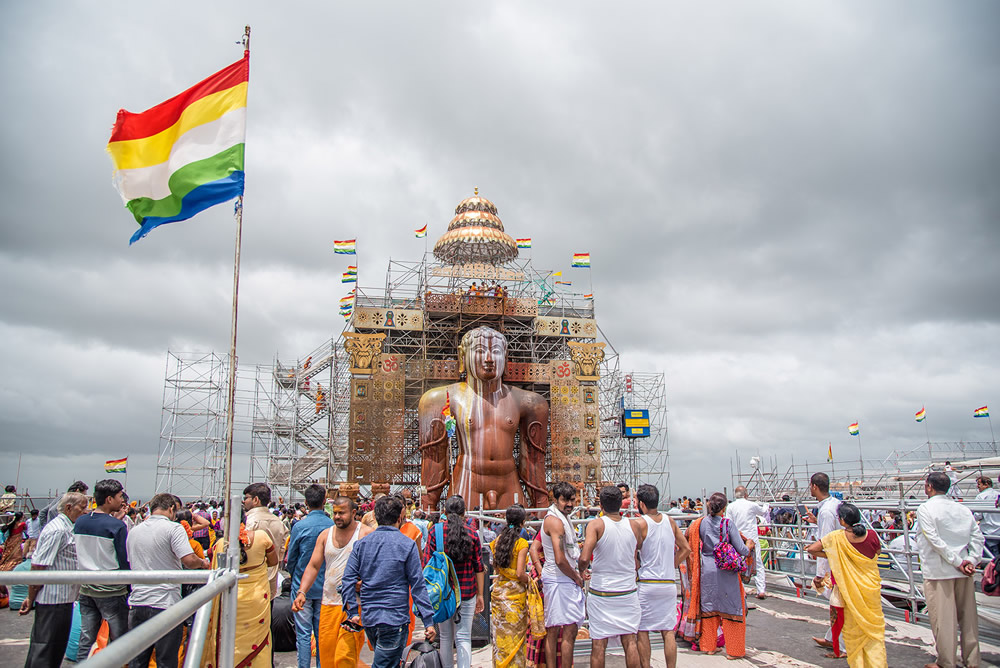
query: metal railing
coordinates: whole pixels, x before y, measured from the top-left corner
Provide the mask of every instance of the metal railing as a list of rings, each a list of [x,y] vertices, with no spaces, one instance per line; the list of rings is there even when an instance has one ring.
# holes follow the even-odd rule
[[[101,651],[79,664],[79,668],[115,668],[127,663],[191,616],[195,615],[185,654],[185,668],[193,668],[200,665],[208,632],[213,600],[219,599],[219,668],[232,668],[235,657],[235,634],[237,609],[238,581],[246,577],[239,573],[239,541],[229,538],[226,553],[219,556],[219,567],[213,570],[103,571],[65,571],[35,570],[0,573],[0,585],[106,584],[205,584],[198,589],[109,644]],[[234,512],[230,514],[227,537],[239,537],[240,515]],[[240,508],[241,498],[235,495],[231,500],[231,508]]]

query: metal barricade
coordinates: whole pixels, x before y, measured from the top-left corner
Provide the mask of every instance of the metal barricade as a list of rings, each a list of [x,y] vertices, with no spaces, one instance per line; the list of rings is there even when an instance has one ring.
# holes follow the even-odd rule
[[[246,577],[239,574],[239,543],[240,513],[230,512],[227,536],[238,538],[227,540],[228,550],[219,560],[219,568],[214,570],[112,571],[65,571],[35,570],[0,573],[0,585],[25,584],[30,585],[65,584],[206,584],[204,586],[107,645],[105,649],[77,665],[81,668],[114,668],[125,664],[191,616],[195,616],[185,656],[185,668],[192,668],[199,665],[207,636],[213,601],[218,597],[220,634],[219,653],[219,668],[232,668],[235,656],[235,630],[238,580]],[[240,508],[241,498],[233,495],[230,509]]]

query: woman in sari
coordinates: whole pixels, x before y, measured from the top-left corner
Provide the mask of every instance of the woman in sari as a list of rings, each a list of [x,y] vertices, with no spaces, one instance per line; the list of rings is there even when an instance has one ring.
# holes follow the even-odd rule
[[[245,525],[241,524],[239,537],[240,543],[240,573],[248,576],[239,581],[235,644],[236,648],[234,662],[235,668],[270,668],[272,664],[272,644],[270,635],[271,619],[270,611],[271,601],[267,568],[278,564],[278,554],[268,534],[262,530],[247,531]],[[208,638],[202,657],[202,668],[214,668],[219,665],[218,659],[219,607],[217,598],[213,606]],[[227,540],[223,537],[214,547],[212,569],[218,568],[220,559],[227,549]]]
[[[737,571],[720,570],[716,566],[714,552],[719,542],[729,542],[742,557],[750,556],[750,543],[743,537],[732,523],[723,518],[728,501],[722,493],[714,493],[708,500],[708,516],[693,521],[685,534],[692,551],[688,559],[686,573],[689,583],[684,620],[683,637],[698,642],[700,650],[710,654],[718,653],[716,641],[718,628],[722,627],[728,660],[745,656],[745,596],[742,582]]]
[[[527,587],[529,580],[526,569],[529,542],[520,536],[526,516],[523,506],[515,504],[506,510],[507,525],[495,540],[490,543],[490,548],[494,555],[494,569],[498,577],[492,586],[491,601],[491,617],[493,629],[493,664],[500,668],[516,667],[522,668],[526,667],[526,646],[528,626]]]
[[[18,511],[4,529],[6,537],[2,547],[2,557],[0,557],[0,571],[10,571],[24,560],[24,556],[22,550],[22,545],[24,541],[27,525],[23,520],[23,513]]]
[[[877,533],[862,525],[860,511],[851,503],[842,503],[837,510],[842,530],[835,530],[806,548],[811,555],[828,559],[832,573],[831,620],[834,637],[833,647],[838,649],[837,637],[842,634],[850,668],[884,668],[888,665],[884,639],[885,624],[881,601],[881,581],[877,565],[880,543]],[[839,651],[835,649],[828,657],[839,657]]]

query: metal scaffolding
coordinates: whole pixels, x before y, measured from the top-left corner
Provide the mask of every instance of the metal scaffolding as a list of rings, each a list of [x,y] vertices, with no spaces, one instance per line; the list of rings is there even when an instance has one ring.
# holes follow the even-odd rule
[[[956,497],[974,498],[977,492],[974,478],[984,474],[996,478],[1000,470],[1000,457],[996,456],[995,444],[991,442],[926,442],[905,450],[895,450],[883,459],[811,462],[792,459],[784,466],[773,457],[763,460],[759,457],[751,458],[749,467],[738,456],[731,460],[731,484],[746,486],[752,499],[776,500],[787,494],[792,499],[801,499],[809,496],[809,477],[818,471],[830,475],[830,490],[846,498],[874,500],[888,498],[901,493],[908,497],[923,498],[923,483],[930,471],[948,471]]]
[[[167,358],[155,487],[156,492],[171,492],[183,498],[197,498],[219,497],[224,483],[227,364],[224,358],[214,353],[178,353],[167,351]]]
[[[416,488],[421,484],[417,406],[425,391],[459,379],[456,364],[458,343],[465,332],[482,324],[501,331],[508,340],[508,370],[519,365],[524,374],[504,381],[550,398],[549,381],[529,375],[526,369],[570,358],[568,341],[595,342],[606,338],[595,326],[593,331],[543,332],[536,326],[536,318],[559,318],[575,329],[595,318],[594,299],[556,285],[552,271],[536,270],[528,257],[498,267],[474,268],[444,265],[427,252],[419,262],[389,261],[383,288],[357,287],[354,313],[345,331],[386,334],[381,354],[397,356],[405,367],[402,442],[402,474],[390,481],[396,487]],[[267,481],[275,498],[294,499],[313,481],[329,485],[347,481],[351,378],[343,332],[292,363],[278,358],[271,363],[238,369],[238,407],[247,413],[237,419],[237,431],[249,444],[248,481]],[[214,353],[187,360],[170,353],[178,369],[168,369],[165,388],[163,441],[156,489],[185,490],[187,496],[203,498],[221,495],[225,415],[225,361]],[[654,482],[669,491],[664,374],[620,371],[618,352],[607,342],[597,387],[601,459],[600,481]],[[648,407],[652,429],[649,439],[627,439],[622,436],[620,421],[624,407]],[[402,310],[421,316],[420,328],[389,327],[371,319]],[[503,288],[504,297],[468,297],[465,291],[481,270],[486,280]],[[204,359],[213,363],[200,372]],[[359,319],[359,312],[368,314],[368,320]]]

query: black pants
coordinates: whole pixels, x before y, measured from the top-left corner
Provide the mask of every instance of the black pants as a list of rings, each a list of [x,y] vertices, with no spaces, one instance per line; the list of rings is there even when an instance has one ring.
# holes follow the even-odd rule
[[[129,662],[129,668],[146,668],[155,648],[157,668],[178,668],[178,655],[183,637],[183,625],[178,625],[159,640],[152,646],[143,651]],[[129,614],[129,631],[133,630],[140,625],[163,611],[162,609],[145,606],[133,606]]]
[[[69,640],[73,614],[73,602],[61,604],[35,604],[34,618],[25,668],[59,668],[62,663]]]

